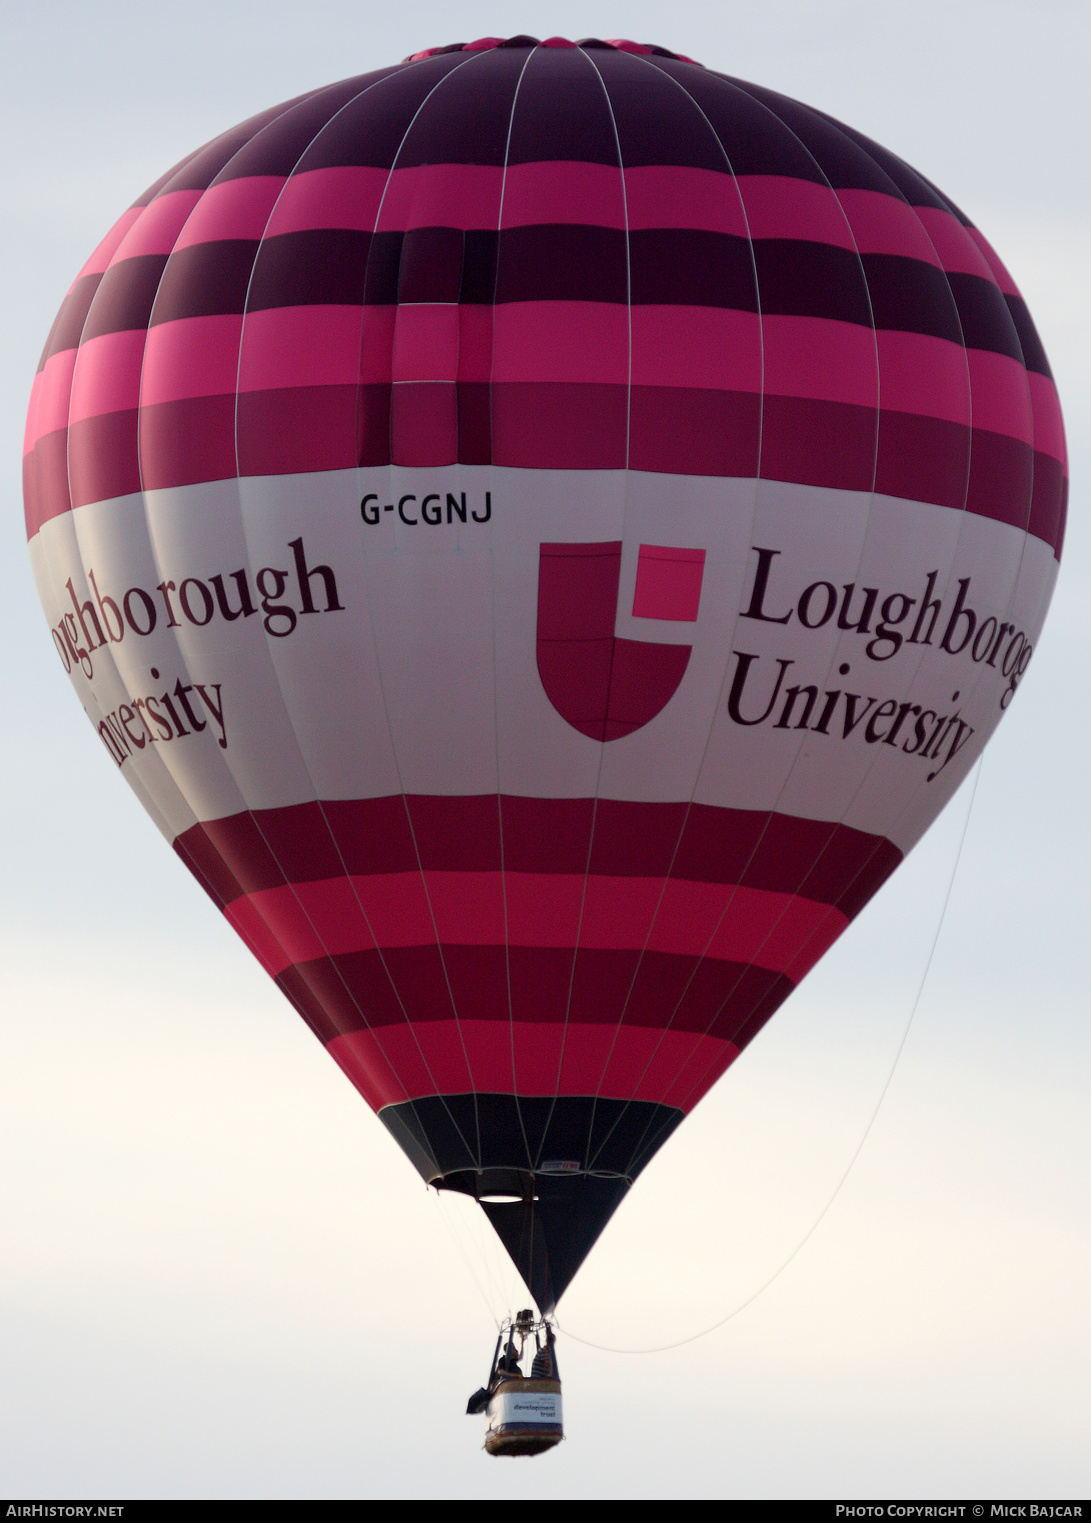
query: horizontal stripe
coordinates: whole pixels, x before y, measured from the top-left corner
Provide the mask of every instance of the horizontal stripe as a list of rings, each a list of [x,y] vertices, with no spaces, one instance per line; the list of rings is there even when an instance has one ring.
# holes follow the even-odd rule
[[[125,211],[97,246],[80,270],[76,283],[89,276],[100,275],[107,267],[113,258],[118,247],[141,215],[144,208],[136,204]]]
[[[609,1098],[592,1093],[528,1095],[464,1089],[444,1094],[432,1093],[381,1109],[380,1118],[426,1179],[473,1187],[469,1179],[456,1183],[450,1176],[483,1170],[489,1178],[538,1169],[534,1183],[539,1196],[559,1205],[568,1199],[562,1217],[581,1234],[586,1230],[586,1208],[590,1205],[599,1226],[603,1222],[594,1204],[597,1190],[607,1191],[607,1217],[626,1188],[622,1180],[633,1180],[683,1118],[679,1109],[645,1101]],[[544,1170],[549,1160],[578,1160],[601,1177],[567,1177]],[[551,1246],[557,1244],[555,1216],[548,1235]],[[586,1237],[574,1245],[583,1257],[588,1246]],[[576,1266],[568,1256],[569,1279]],[[623,1179],[602,1178],[610,1173]]]
[[[437,227],[377,234],[326,228],[267,238],[260,246],[244,241],[199,245],[180,252],[177,277],[169,263],[152,321],[170,321],[224,311],[315,304],[391,305],[400,300],[500,304],[531,301],[571,301],[642,305],[692,305],[831,319],[864,326],[923,333],[1020,358],[1022,354],[1007,305],[992,281],[966,273],[949,276],[921,259],[866,253],[800,240],[770,239],[751,244],[744,238],[688,228],[651,228],[632,231],[558,223],[469,233]]]
[[[444,944],[648,950],[758,965],[784,974],[797,983],[848,924],[846,917],[826,906],[788,894],[676,879],[430,870],[398,874],[340,876],[264,890],[226,905],[225,915],[273,976],[294,964],[325,956],[383,948]]]
[[[932,265],[959,270],[966,268],[964,260],[948,266],[941,251],[930,237],[919,210],[894,196],[871,190],[846,188],[835,192],[851,232],[852,242],[861,254],[881,254],[912,258]],[[933,212],[933,217],[946,218],[964,236],[957,223],[945,213]]]
[[[758,472],[767,479],[867,491],[961,509],[1025,529],[1034,488],[1034,453],[1019,439],[942,420],[819,400],[673,388],[509,383],[490,387],[458,384],[444,453],[437,448],[435,413],[424,412],[418,433],[402,431],[397,464],[493,463],[528,468],[630,469],[669,473],[747,477]],[[160,404],[140,412],[141,464],[146,488],[167,487],[244,476],[391,464],[391,388],[342,386],[243,393],[238,398],[238,453],[236,457],[236,397],[229,393]],[[86,419],[71,429],[72,502],[77,506],[135,489],[135,415],[129,411]],[[1064,469],[1039,452],[1049,504],[1033,521],[1051,527],[1046,541],[1056,550],[1063,527],[1057,516]],[[69,507],[55,496],[37,502],[31,518],[40,523]],[[132,439],[132,452],[112,461],[106,438]]]
[[[349,875],[401,874],[413,871],[581,875],[687,880],[703,884],[740,884],[776,894],[796,895],[837,908],[850,920],[900,862],[902,853],[888,841],[838,824],[783,815],[681,803],[642,803],[610,799],[540,799],[502,795],[446,796],[396,795],[372,799],[334,800],[238,814],[191,827],[175,840],[175,848],[206,883],[220,907],[246,894]]]
[[[991,279],[995,278],[970,230],[966,228],[949,212],[934,207],[920,206],[913,209],[945,269],[953,273],[962,273]]]
[[[184,224],[174,245],[176,251],[199,244],[226,239],[239,240],[259,240],[264,234],[270,213],[285,183],[282,176],[268,175],[232,179],[214,184],[203,194]]]
[[[129,330],[102,335],[82,344],[78,350],[73,374],[69,411],[69,424],[75,424],[86,418],[133,409],[138,405],[141,373],[148,334],[146,330]]]
[[[239,354],[243,324],[241,315],[232,314],[194,318],[153,326],[146,333],[146,350],[140,387],[141,407],[233,392],[238,382]]]
[[[375,309],[346,306],[280,308],[248,315],[239,359],[239,318],[228,316],[188,319],[151,330],[142,388],[146,405],[182,399],[191,383],[196,396],[229,390],[234,367],[242,391],[420,380],[625,385],[700,388],[767,393],[874,407],[880,394],[887,407],[969,424],[971,410],[976,426],[1033,442],[1025,371],[1016,361],[916,334],[882,333],[821,319],[767,316],[703,308],[649,307],[632,309],[631,322],[611,305],[546,302],[516,304],[493,311],[438,303]],[[82,399],[80,417],[111,409]],[[881,372],[876,381],[876,344]]]
[[[24,441],[24,454],[33,448],[39,438],[67,426],[69,418],[72,379],[76,358],[76,349],[70,348],[53,355],[36,375],[32,387]]]
[[[693,1032],[745,1045],[795,987],[784,975],[752,966],[653,952],[543,948],[436,945],[347,954],[297,965],[277,975],[276,983],[324,1043],[356,1030],[424,1025],[467,1018],[494,1022],[501,1031],[533,1025],[615,1024]]]
[[[113,260],[118,262],[139,256],[156,255],[165,256],[170,254],[178,236],[187,219],[202,197],[203,191],[197,187],[166,191],[151,202],[134,222],[116,252]]]
[[[675,1106],[687,1112],[739,1054],[736,1045],[721,1039],[685,1032],[657,1032],[643,1027],[596,1025],[542,1025],[519,1030],[514,1065],[510,1029],[492,1022],[469,1019],[458,1022],[432,1022],[415,1030],[386,1026],[373,1033],[363,1030],[334,1038],[327,1049],[374,1110],[427,1095],[458,1092],[471,1073],[474,1090],[500,1094],[541,1095],[596,1095],[624,1100],[636,1099]]]
[[[105,272],[91,302],[81,336],[82,343],[103,336],[128,330],[147,329],[168,256],[161,254],[143,254],[115,263]]]
[[[102,278],[102,272],[94,272],[80,277],[72,286],[58,312],[39,361],[38,370],[40,374],[51,358],[67,350],[75,350],[83,334],[87,314]]]
[[[1051,379],[1035,372],[1027,371],[1027,377],[1032,407],[1034,444],[1037,451],[1054,457],[1063,467],[1067,469],[1067,452],[1061,408],[1054,383]]]
[[[977,228],[970,226],[965,229],[967,235],[978,248],[994,280],[1005,295],[1019,297],[1020,292],[1012,276],[989,242]]]

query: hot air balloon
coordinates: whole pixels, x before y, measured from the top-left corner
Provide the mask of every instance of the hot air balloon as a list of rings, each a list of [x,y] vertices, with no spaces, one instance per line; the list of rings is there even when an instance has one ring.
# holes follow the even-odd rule
[[[133,203],[90,257],[61,306],[34,385],[26,435],[26,511],[32,558],[55,647],[104,749],[179,855],[430,1184],[477,1197],[547,1317],[637,1175],[901,861],[958,788],[1019,688],[1042,628],[1062,548],[1067,476],[1061,415],[1046,356],[1017,287],[983,236],[931,183],[886,150],[820,112],[655,46],[515,37],[441,47],[279,105],[197,149]]]

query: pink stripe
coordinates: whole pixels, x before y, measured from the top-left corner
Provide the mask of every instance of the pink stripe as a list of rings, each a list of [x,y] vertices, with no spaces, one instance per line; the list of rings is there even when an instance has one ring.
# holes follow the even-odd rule
[[[101,335],[82,344],[78,350],[73,375],[68,422],[72,424],[89,417],[132,409],[138,405],[141,371],[147,334],[143,329]]]
[[[102,240],[80,270],[76,280],[87,275],[103,273],[112,261],[118,247],[130,229],[142,215],[144,208],[131,206],[118,220]]]
[[[34,379],[28,413],[24,443],[24,453],[29,453],[41,436],[68,426],[72,383],[77,353],[74,348],[53,355]]]
[[[737,186],[731,174],[680,166],[648,165],[625,170],[625,182],[629,229],[668,227],[706,230],[743,237],[749,236]]]
[[[173,249],[177,236],[202,194],[199,189],[169,192],[153,200],[134,224],[118,248],[111,263],[116,263],[123,259],[152,254],[169,254]]]
[[[764,392],[770,394],[849,403],[866,407],[878,406],[878,383],[875,334],[872,330],[837,320],[803,317],[773,316],[762,318],[765,363]]]
[[[988,241],[975,227],[962,229],[965,236],[969,238],[979,250],[988,267],[990,273],[1003,292],[1010,295],[1022,296],[1010,273]]]
[[[1026,375],[1030,390],[1034,421],[1034,448],[1050,455],[1062,462],[1067,470],[1067,453],[1062,414],[1054,383],[1047,377],[1032,371],[1027,371]]]
[[[179,234],[174,248],[181,249],[209,242],[230,239],[259,240],[265,233],[270,213],[285,182],[283,176],[254,176],[227,181],[211,186],[201,197]]]
[[[641,166],[625,171],[625,200],[621,193],[621,176],[615,167],[578,161],[543,161],[509,166],[506,179],[499,165],[437,164],[397,170],[391,175],[380,169],[347,167],[309,171],[290,177],[274,209],[265,236],[322,227],[367,230],[394,230],[436,225],[488,230],[500,226],[502,191],[504,227],[560,222],[625,228],[633,229],[664,226],[703,229],[746,236],[746,225],[731,175],[679,166]]]
[[[397,308],[366,308],[330,305],[277,308],[248,313],[243,327],[238,379],[240,391],[255,391],[285,387],[356,384],[361,374],[361,337],[365,319],[371,340],[364,345],[365,357],[375,365],[375,380],[390,380],[390,337]]]
[[[974,427],[1019,439],[1028,444],[1033,444],[1034,436],[1032,409],[1026,371],[1021,363],[1009,357],[980,349],[966,349],[971,385]]]
[[[667,305],[631,307],[632,355],[632,380],[634,385],[655,385],[760,392],[762,383],[761,322],[757,314],[728,309]]]
[[[393,231],[425,226],[444,226],[468,229],[495,229],[499,225],[503,171],[500,166],[436,164],[397,170],[391,174],[377,225],[378,231]]]
[[[147,332],[147,350],[139,401],[142,407],[188,398],[235,392],[238,378],[239,353],[243,322],[241,313],[181,319],[153,326]]]
[[[514,1036],[505,1023],[472,1020],[421,1022],[414,1026],[390,1026],[338,1036],[327,1046],[330,1053],[374,1109],[436,1093],[464,1093],[468,1067],[479,1092],[523,1095],[600,1094],[607,1098],[636,1099],[690,1108],[739,1054],[734,1043],[695,1033],[630,1026],[547,1023],[517,1026]],[[699,1073],[703,1082],[696,1093],[693,1078]]]
[[[914,258],[936,265],[941,263],[935,247],[922,226],[918,212],[908,204],[894,196],[879,192],[860,189],[840,189],[836,193],[848,219],[856,245],[861,254],[887,254]]]
[[[554,223],[587,224],[618,228],[625,228],[625,201],[621,169],[615,166],[567,161],[543,161],[510,166],[504,182],[503,227]]]
[[[885,329],[876,332],[880,371],[880,400],[884,409],[942,418],[968,426],[971,422],[970,381],[965,350],[961,345],[935,337]]]
[[[938,208],[916,207],[915,211],[934,247],[944,269],[954,273],[966,273],[991,278],[991,272],[968,230],[953,215]]]
[[[465,304],[459,306],[459,336],[458,379],[467,382],[486,382],[492,379],[493,347],[493,322],[495,309],[491,306]]]
[[[848,222],[835,194],[828,186],[784,176],[744,175],[736,180],[745,208],[751,238],[801,239],[821,242],[851,249],[854,245]]]
[[[458,304],[402,304],[396,310],[392,359],[392,378],[394,382],[441,381],[454,381],[459,375],[460,315]]]
[[[584,302],[548,301],[503,304],[494,309],[494,362],[492,378],[496,381],[590,382],[626,385],[629,378],[629,308],[612,304]]]
[[[784,893],[683,880],[555,874],[427,871],[320,880],[255,892],[227,905],[225,914],[272,975],[296,963],[375,948],[433,945],[511,945],[655,951],[755,964],[798,980],[847,924],[846,916],[824,905]]]
[[[366,166],[347,166],[312,170],[292,175],[287,181],[272,213],[265,235],[270,237],[317,228],[335,228],[365,231],[373,230],[388,175],[387,170]]]

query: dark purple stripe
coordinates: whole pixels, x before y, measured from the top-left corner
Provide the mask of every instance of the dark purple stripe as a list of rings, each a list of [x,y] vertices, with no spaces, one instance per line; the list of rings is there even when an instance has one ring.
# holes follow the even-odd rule
[[[649,68],[645,59],[606,48],[595,53],[594,64],[604,80],[616,129],[622,163],[627,167],[670,164],[724,172],[726,165],[724,150],[699,107],[663,74]]]
[[[141,486],[137,444],[137,410],[100,415],[82,420],[68,428],[68,471],[73,507],[139,491]]]
[[[109,267],[102,277],[90,306],[82,335],[83,342],[106,334],[147,328],[165,267],[168,263],[166,255],[152,254],[125,259]]]
[[[1028,370],[1034,371],[1052,379],[1052,371],[1042,343],[1025,302],[1021,297],[1006,293],[1004,298],[1019,339],[1023,362]]]
[[[315,137],[295,167],[300,173],[319,168],[358,165],[386,168],[391,166],[407,131],[426,96],[444,76],[465,63],[465,57],[452,55],[394,69],[344,107]]]
[[[390,387],[382,386],[362,388],[347,385],[244,392],[238,395],[237,432],[238,466],[241,475],[284,474],[307,471],[353,468],[378,452],[390,456],[388,416]],[[377,437],[369,438],[359,430],[368,426]],[[361,392],[366,393],[364,407],[360,408]]]
[[[465,55],[459,61],[463,66],[452,70],[425,103],[413,121],[398,151],[396,168],[441,163],[504,164],[514,98],[527,55],[519,50],[498,50],[489,54]]]
[[[631,433],[631,468],[691,474],[753,475],[760,429],[762,477],[930,501],[1026,528],[1032,495],[1032,450],[1019,440],[945,421],[814,399],[655,387],[632,388],[632,415],[628,414],[626,387],[572,382],[458,385],[447,430],[410,428],[403,448],[388,386],[298,388],[239,395],[239,469],[247,475],[391,464],[476,463],[491,463],[526,468],[623,469]],[[234,397],[225,395],[160,404],[141,411],[141,457],[147,486],[181,485],[236,475]],[[73,451],[73,489],[76,502],[99,500],[87,493],[116,480],[133,481],[131,451],[114,466],[103,454],[98,431],[128,440],[132,424],[95,418],[76,426],[96,443]],[[1047,474],[1036,521],[1051,523],[1056,519],[1056,472]],[[446,403],[451,387],[405,387],[403,401],[424,406],[433,390]],[[431,453],[424,460],[417,437],[426,437]]]
[[[86,317],[102,278],[101,274],[95,273],[83,277],[76,281],[60,307],[43,350],[37,369],[41,371],[51,356],[77,347],[83,334]]]
[[[153,291],[154,309],[150,305],[148,323],[155,324],[185,318],[212,315],[241,313],[245,308],[248,285],[259,245],[257,241],[225,239],[176,249],[163,264],[161,279]]]
[[[61,429],[40,437],[32,450],[23,458],[24,509],[28,538],[32,537],[45,522],[70,510],[72,506],[68,477],[68,429]]]
[[[618,165],[618,148],[611,110],[600,77],[591,62],[577,50],[538,48],[531,56],[520,84],[518,100],[512,121],[507,161],[514,164],[547,160],[571,160]]]
[[[667,954],[537,948],[446,945],[348,954],[298,964],[274,980],[324,1043],[355,1030],[413,1023],[464,1017],[497,1022],[498,1035],[509,1029],[509,1022],[613,1024],[623,1018],[627,1025],[701,1033],[745,1045],[795,987],[785,975],[747,965]]]
[[[139,414],[140,446],[139,460],[145,489],[149,490],[231,478],[237,474],[235,431],[236,398],[234,394],[220,394],[142,407]],[[80,501],[93,500],[80,495]]]
[[[1061,556],[1065,532],[1068,491],[1068,482],[1062,464],[1054,458],[1039,451],[1034,452],[1034,468],[1033,491],[1028,532],[1050,544],[1057,558]]]
[[[335,114],[353,98],[388,76],[402,71],[398,65],[345,80],[302,97],[296,104],[288,103],[269,121],[243,144],[221,171],[223,179],[235,179],[250,176],[288,176],[293,172],[302,154]]]
[[[368,876],[417,870],[541,872],[675,878],[701,882],[726,883],[797,895],[834,906],[851,919],[897,866],[902,854],[889,842],[846,826],[759,811],[741,811],[702,805],[636,803],[608,800],[546,800],[488,795],[467,797],[395,796],[372,800],[330,801],[245,813],[193,826],[176,839],[176,850],[201,871],[221,907],[243,893],[348,874]]]
[[[700,389],[638,386],[631,388],[629,462],[631,469],[669,473],[739,477],[757,476],[761,425],[762,398],[757,393],[727,392]]]

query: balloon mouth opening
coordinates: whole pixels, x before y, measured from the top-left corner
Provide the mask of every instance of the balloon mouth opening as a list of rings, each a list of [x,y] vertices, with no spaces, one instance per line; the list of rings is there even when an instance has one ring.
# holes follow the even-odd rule
[[[538,1199],[535,1175],[531,1170],[492,1167],[479,1170],[458,1170],[433,1178],[430,1182],[439,1190],[452,1190],[469,1195],[481,1202],[492,1203],[531,1203]]]

